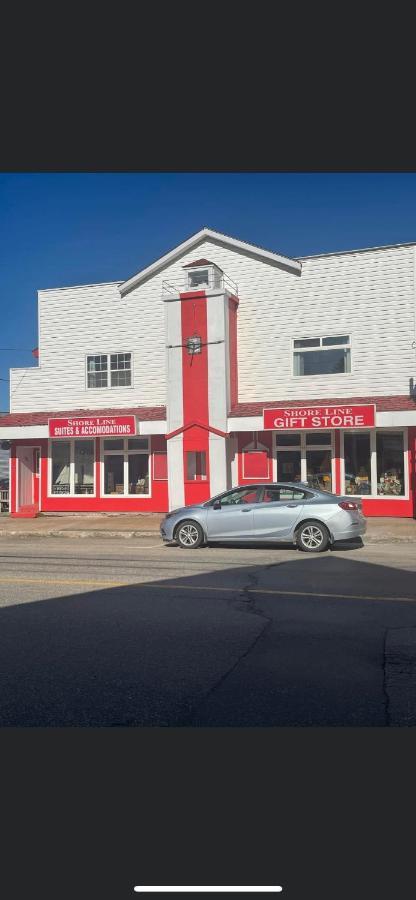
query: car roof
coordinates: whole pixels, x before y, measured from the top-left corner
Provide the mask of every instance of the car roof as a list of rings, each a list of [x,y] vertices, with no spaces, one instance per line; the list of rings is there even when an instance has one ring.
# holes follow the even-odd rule
[[[276,487],[286,487],[296,489],[302,488],[312,492],[313,493],[329,493],[327,492],[321,492],[319,489],[311,487],[308,483],[304,482],[257,482],[250,485],[238,485],[228,490],[227,493],[243,488],[247,488],[251,487],[252,489]]]

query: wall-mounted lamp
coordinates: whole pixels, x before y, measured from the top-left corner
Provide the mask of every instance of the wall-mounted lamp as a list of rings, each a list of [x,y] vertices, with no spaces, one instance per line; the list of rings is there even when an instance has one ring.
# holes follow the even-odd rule
[[[201,337],[197,334],[194,334],[187,339],[186,345],[188,354],[192,355],[201,353],[202,343]]]

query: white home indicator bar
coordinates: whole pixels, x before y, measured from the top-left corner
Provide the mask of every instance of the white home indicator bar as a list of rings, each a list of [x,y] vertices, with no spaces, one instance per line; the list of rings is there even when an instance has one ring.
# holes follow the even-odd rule
[[[190,886],[135,886],[134,891],[142,893],[191,893],[195,892],[204,893],[271,893],[282,892],[282,886]]]

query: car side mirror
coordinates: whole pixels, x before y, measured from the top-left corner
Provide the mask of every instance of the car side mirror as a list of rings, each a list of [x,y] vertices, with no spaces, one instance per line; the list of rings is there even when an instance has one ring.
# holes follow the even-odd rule
[[[221,508],[221,500],[216,500],[214,504],[213,505],[213,509],[216,510],[220,510]]]

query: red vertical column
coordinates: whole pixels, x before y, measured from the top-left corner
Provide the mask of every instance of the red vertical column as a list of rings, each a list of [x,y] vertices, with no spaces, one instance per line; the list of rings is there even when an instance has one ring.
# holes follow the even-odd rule
[[[412,514],[415,519],[416,517],[416,427],[409,427],[408,432],[409,466],[409,494],[412,505]]]
[[[195,422],[208,426],[209,422],[207,332],[207,315],[206,296],[204,291],[181,294],[181,324],[182,344],[186,345],[188,338],[198,334],[201,340],[201,352],[192,354],[184,345],[182,352],[183,405],[183,423],[185,427]],[[210,497],[209,466],[209,433],[205,428],[194,427],[184,432],[183,440],[185,494],[185,503],[201,502]],[[197,478],[192,480],[187,478],[188,468],[188,452],[205,453],[206,463],[206,479]]]
[[[341,444],[340,437],[340,431],[335,429],[335,438],[334,457],[335,479],[334,489],[334,493],[341,494],[341,467],[340,444]]]
[[[95,440],[95,491],[96,499],[99,499],[101,496],[101,473],[100,450],[100,439],[98,436]]]
[[[16,512],[16,477],[17,473],[16,452],[16,446],[14,442],[12,442],[10,452],[10,473],[9,496],[9,514]]]

